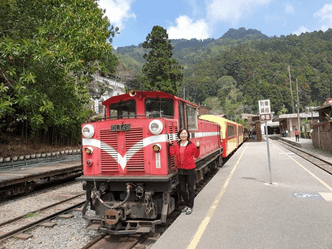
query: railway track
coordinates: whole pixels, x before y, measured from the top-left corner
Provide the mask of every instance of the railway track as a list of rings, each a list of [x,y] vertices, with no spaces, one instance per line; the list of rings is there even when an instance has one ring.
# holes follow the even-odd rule
[[[85,194],[79,194],[53,204],[19,216],[12,219],[4,222],[0,224],[0,231],[2,231],[0,234],[0,246],[1,242],[10,237],[14,237],[19,235],[39,225],[45,224],[44,222],[48,221],[73,209],[83,205],[85,202]]]
[[[80,249],[114,248],[129,249],[143,249],[150,248],[157,240],[172,224],[182,213],[182,204],[180,203],[176,209],[168,216],[165,224],[161,224],[156,227],[155,233],[145,234],[140,235],[118,236],[113,236],[105,234],[101,234],[91,241],[85,246]],[[199,193],[219,171],[221,167],[216,167],[210,169],[206,174],[204,178],[196,184],[195,193],[197,196]],[[224,165],[232,155],[223,162]]]
[[[277,141],[283,145],[283,146],[289,150],[305,159],[330,174],[332,174],[332,162],[329,162],[302,149],[298,147],[292,145],[288,143],[279,140]]]
[[[125,236],[113,236],[105,234],[101,234],[91,241],[85,246],[81,248],[84,249],[110,248],[133,249],[141,249],[150,248],[156,241],[171,225],[178,217],[181,213],[181,203],[179,206],[172,214],[168,215],[167,221],[165,224],[161,224],[156,227],[155,233],[146,234],[138,235],[140,234]],[[219,168],[208,171],[207,175],[206,173],[206,177],[197,184],[195,191],[196,195],[203,189],[214,176],[218,172]]]
[[[97,236],[94,240],[90,242],[85,246],[80,249],[89,249],[106,248],[131,249],[135,249],[146,248],[146,246],[142,244],[146,240],[148,236],[146,235],[142,235],[120,236],[111,236],[106,234],[102,234],[102,235]]]

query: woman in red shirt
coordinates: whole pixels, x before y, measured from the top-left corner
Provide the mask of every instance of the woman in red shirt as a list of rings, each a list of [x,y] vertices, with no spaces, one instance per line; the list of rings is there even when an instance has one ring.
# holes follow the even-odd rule
[[[195,169],[196,167],[194,159],[199,157],[200,153],[199,141],[197,141],[196,145],[192,143],[189,139],[191,134],[185,129],[181,129],[177,135],[181,139],[173,144],[171,141],[168,141],[170,145],[170,154],[175,156],[176,161],[176,165],[178,169],[178,175],[179,181],[180,193],[186,205],[182,212],[186,212],[188,215],[192,213],[194,203],[195,191],[194,193],[195,177]],[[189,196],[187,193],[187,184],[188,188]]]
[[[299,130],[297,129],[295,129],[295,132],[296,142],[299,142]]]

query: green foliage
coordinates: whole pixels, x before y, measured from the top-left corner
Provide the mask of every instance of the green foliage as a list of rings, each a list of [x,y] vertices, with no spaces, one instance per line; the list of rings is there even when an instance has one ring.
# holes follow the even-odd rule
[[[94,0],[60,0],[56,1],[50,0],[12,0],[0,2],[0,98],[0,117],[7,125],[13,121],[24,127],[28,126],[32,135],[38,130],[48,130],[52,127],[61,130],[63,136],[79,132],[80,123],[85,120],[87,113],[84,106],[90,102],[87,88],[89,81],[89,76],[98,71],[105,72],[114,72],[118,60],[112,52],[112,47],[107,41],[117,32],[103,16],[103,12],[98,7]],[[16,116],[25,117],[16,120],[12,118]]]
[[[183,79],[182,68],[175,59],[172,59],[172,46],[169,41],[167,31],[163,28],[159,26],[154,26],[151,33],[146,37],[146,40],[143,44],[143,48],[148,49],[150,51],[142,57],[147,60],[142,69],[143,80],[144,84],[144,90],[151,90],[156,91],[158,90],[173,94],[177,94],[178,90],[178,86]]]
[[[282,109],[278,111],[278,115],[284,114],[288,113],[288,109],[284,107]]]
[[[137,75],[141,73],[143,65],[143,63],[141,63],[133,58],[127,54],[124,55],[118,54],[118,57],[122,64],[123,63],[126,67],[127,69],[132,71],[137,74]],[[142,57],[143,59],[143,54]]]
[[[191,78],[202,79],[208,75],[212,80],[211,87],[213,90],[215,84],[222,88],[217,91],[219,100],[226,113],[230,114],[241,107],[231,106],[226,106],[226,104],[231,104],[235,99],[242,104],[244,109],[253,113],[257,112],[258,100],[265,99],[270,99],[272,110],[276,113],[283,108],[291,110],[293,105],[291,97],[289,77],[287,67],[290,66],[291,70],[291,79],[294,101],[296,98],[296,79],[298,79],[300,103],[300,110],[303,111],[305,106],[311,103],[321,103],[328,97],[332,95],[332,80],[330,72],[332,63],[331,55],[327,52],[332,48],[332,43],[327,38],[331,36],[332,30],[319,33],[319,40],[316,32],[304,34],[297,36],[292,35],[285,37],[260,40],[240,43],[242,44],[228,48],[224,46],[216,46],[210,49],[218,52],[209,57],[203,56],[204,59],[186,68],[184,81],[187,82],[187,77]],[[225,89],[221,90],[224,85],[222,81],[223,77],[232,77],[236,83],[232,86],[242,93],[243,98],[234,91],[232,96],[228,96],[230,92]],[[195,89],[200,89],[200,86],[192,85],[194,90],[186,89],[187,98],[200,104],[202,97],[194,93]],[[210,95],[203,92],[204,96],[209,97],[217,96],[216,94]],[[241,98],[233,98],[238,95]]]
[[[223,114],[223,108],[221,107],[217,97],[209,97],[207,98],[206,98],[204,102],[202,104],[206,106],[208,106],[212,108],[211,113],[216,114]]]
[[[299,92],[300,111],[304,111],[305,106],[318,106],[328,97],[332,97],[332,57],[331,53],[332,47],[332,29],[309,33],[269,38],[255,30],[247,30],[241,28],[237,30],[231,28],[221,39],[202,41],[200,45],[197,41],[175,40],[170,43],[180,49],[174,49],[174,58],[184,67],[183,76],[183,83],[179,88],[179,96],[183,97],[198,104],[203,103],[208,99],[218,97],[220,105],[217,109],[222,109],[232,115],[242,108],[244,112],[258,113],[258,100],[270,99],[272,111],[276,113],[287,110],[291,113],[296,100],[296,78],[298,82]],[[144,62],[143,56],[144,50],[140,47],[127,47],[121,56],[128,56],[132,59],[131,64],[141,66]],[[224,86],[224,77],[229,77],[234,80],[231,91],[225,89],[221,91]],[[291,88],[288,69],[290,65],[291,81]],[[237,101],[239,105],[231,104]]]
[[[41,211],[36,211],[38,212],[30,213],[29,213],[22,217],[24,219],[25,219],[38,216],[40,212]]]

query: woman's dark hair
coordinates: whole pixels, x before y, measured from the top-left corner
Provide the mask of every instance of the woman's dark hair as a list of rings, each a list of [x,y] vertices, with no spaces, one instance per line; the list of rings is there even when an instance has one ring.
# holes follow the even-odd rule
[[[190,136],[190,134],[188,130],[184,128],[183,129],[179,129],[181,130],[177,133],[177,135],[180,140],[180,133],[185,130],[186,131],[188,135],[187,140],[189,140]]]

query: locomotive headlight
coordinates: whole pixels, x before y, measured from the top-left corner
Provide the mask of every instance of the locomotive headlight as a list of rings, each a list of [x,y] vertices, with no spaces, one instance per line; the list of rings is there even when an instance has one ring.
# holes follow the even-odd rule
[[[153,148],[154,152],[160,152],[161,148],[162,147],[158,144],[154,144],[156,145],[153,145]]]
[[[94,130],[93,126],[88,124],[89,125],[85,125],[82,129],[82,132],[83,136],[87,138],[91,138],[94,134]]]
[[[159,120],[154,120],[152,121],[151,121],[149,125],[149,129],[152,134],[156,135],[161,133],[163,129],[163,125],[161,121]]]
[[[87,153],[85,154],[91,155],[93,151],[93,148],[91,147],[87,147],[83,150]]]

